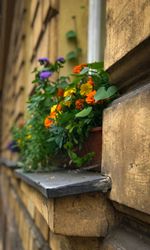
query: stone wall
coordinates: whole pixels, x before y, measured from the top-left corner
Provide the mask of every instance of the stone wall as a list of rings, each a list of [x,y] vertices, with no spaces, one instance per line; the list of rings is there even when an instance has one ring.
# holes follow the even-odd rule
[[[108,0],[106,3],[106,40],[105,55],[104,59],[105,69],[107,69],[110,74],[112,83],[117,84],[120,89],[123,93],[130,89],[137,88],[142,85],[146,84],[150,79],[150,71],[149,67],[150,61],[149,55],[150,51],[150,28],[149,30],[150,24],[149,12],[150,10],[150,2],[146,0],[137,1],[131,0],[132,1],[127,0],[123,1],[117,0]]]
[[[109,71],[112,83],[117,83],[121,96],[104,111],[103,131],[102,173],[112,180],[112,189],[104,194],[101,189],[84,192],[83,186],[80,186],[80,192],[69,195],[51,197],[47,196],[47,191],[43,192],[37,177],[36,185],[32,185],[29,180],[30,175],[22,173],[18,176],[17,171],[10,167],[0,166],[1,216],[1,230],[3,236],[0,243],[3,247],[2,250],[33,250],[37,249],[70,250],[146,250],[150,249],[149,235],[150,229],[150,205],[149,201],[150,183],[150,161],[149,154],[150,116],[149,112],[150,108],[150,71],[149,67],[150,63],[149,11],[150,5],[149,1],[132,1],[107,0],[107,17],[106,21],[107,33],[105,55],[105,66]],[[68,0],[63,1],[46,1],[16,1],[15,16],[11,43],[12,49],[10,49],[3,88],[2,138],[3,150],[3,156],[10,158],[12,156],[4,150],[10,138],[9,134],[13,121],[18,121],[24,112],[26,98],[32,90],[29,86],[31,79],[29,72],[31,68],[35,66],[37,57],[44,54],[53,58],[62,52],[60,44],[65,42],[64,33],[71,28],[72,23],[67,22],[67,29],[62,20],[65,16],[69,19],[66,13],[65,4],[72,10],[71,14],[76,15],[73,8],[73,2]],[[87,8],[81,8],[78,26],[81,33],[86,31],[87,26],[81,27],[82,19],[87,24]],[[83,60],[85,60],[86,52],[86,36],[81,36],[80,43],[84,46]],[[64,49],[64,55],[71,48],[65,44]],[[75,10],[80,7],[80,1],[76,1]],[[100,184],[96,182],[94,187],[98,188]],[[13,109],[17,102],[19,108]],[[16,33],[21,37],[16,40]],[[22,18],[27,21],[21,23]],[[88,1],[84,1],[85,7]]]
[[[76,193],[68,195],[67,193],[71,188],[71,180],[70,187],[68,185],[69,181],[64,182],[63,176],[63,186],[67,185],[64,193],[60,183],[59,187],[61,191],[58,197],[58,193],[51,183],[48,184],[51,191],[53,188],[53,193],[49,194],[44,191],[42,181],[37,181],[37,174],[26,174],[12,168],[1,165],[0,170],[0,187],[2,203],[2,219],[3,223],[2,242],[3,246],[2,250],[39,250],[43,249],[60,250],[99,250],[122,249],[131,250],[135,249],[140,250],[148,250],[150,246],[150,242],[148,237],[150,226],[147,221],[143,220],[144,216],[138,217],[134,212],[129,215],[123,212],[119,212],[109,200],[109,192],[106,192],[106,186],[99,191],[95,191],[87,192],[85,186],[81,183],[80,193]],[[85,175],[90,177],[90,173],[75,173],[77,180],[82,174],[82,178]],[[59,174],[52,173],[46,178],[55,178],[57,184],[57,177]],[[35,183],[30,180],[35,178]],[[68,171],[67,175],[71,177]]]
[[[107,14],[106,18],[107,34],[105,54],[105,66],[107,69],[124,57],[124,56],[141,43],[150,35],[150,29],[149,31],[150,23],[149,15],[150,9],[150,5],[149,1],[145,0],[138,1],[130,0],[132,1],[126,0],[122,1],[118,0],[107,0],[107,8],[106,12]]]

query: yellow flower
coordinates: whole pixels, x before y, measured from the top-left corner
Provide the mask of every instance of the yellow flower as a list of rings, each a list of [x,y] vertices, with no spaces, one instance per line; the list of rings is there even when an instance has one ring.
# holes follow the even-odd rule
[[[60,103],[57,104],[52,106],[51,110],[50,111],[50,115],[57,112],[61,113],[62,107]]]
[[[80,88],[80,94],[82,95],[86,95],[92,91],[93,87],[91,84],[87,83],[83,84],[82,84]]]
[[[51,108],[51,113],[55,112],[57,108],[57,103],[55,106],[54,104]]]
[[[31,139],[32,137],[30,134],[26,136],[26,139]]]
[[[74,93],[76,93],[76,89],[74,88],[73,88],[66,90],[64,93],[64,97],[66,97],[70,96]]]
[[[21,144],[21,139],[18,139],[17,142],[19,144]]]
[[[66,106],[70,107],[71,103],[71,101],[64,101],[63,105],[64,104]]]

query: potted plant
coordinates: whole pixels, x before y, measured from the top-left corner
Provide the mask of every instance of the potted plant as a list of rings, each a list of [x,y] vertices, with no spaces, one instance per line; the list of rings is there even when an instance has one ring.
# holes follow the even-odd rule
[[[109,83],[109,77],[103,68],[103,63],[82,64],[74,67],[73,72],[70,76],[60,76],[60,69],[64,66],[65,60],[60,56],[53,65],[47,58],[43,58],[39,59],[41,66],[34,70],[35,78],[32,83],[35,84],[34,92],[30,97],[28,101],[28,112],[25,125],[21,128],[15,127],[13,130],[14,139],[18,142],[22,157],[22,161],[26,170],[47,169],[54,166],[68,166],[79,167],[97,163],[97,160],[92,160],[95,156],[95,152],[87,146],[89,141],[90,141],[89,145],[95,144],[95,138],[93,141],[94,130],[98,131],[99,137],[98,141],[99,147],[96,142],[96,147],[100,150],[96,153],[99,157],[98,161],[100,162],[102,114],[104,109],[118,94],[117,88]]]

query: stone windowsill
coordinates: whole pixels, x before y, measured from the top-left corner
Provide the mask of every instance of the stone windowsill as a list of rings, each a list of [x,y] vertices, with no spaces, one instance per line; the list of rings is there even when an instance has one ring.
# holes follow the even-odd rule
[[[35,188],[47,198],[54,198],[72,195],[93,192],[100,192],[105,193],[111,189],[111,179],[107,176],[103,175],[99,173],[86,171],[67,170],[63,171],[56,171],[49,173],[26,173],[22,171],[24,170],[18,169],[17,170],[17,165],[13,162],[8,160],[2,159],[0,161],[1,165],[5,166],[9,168],[14,169],[16,177],[20,178],[21,179],[29,185]]]

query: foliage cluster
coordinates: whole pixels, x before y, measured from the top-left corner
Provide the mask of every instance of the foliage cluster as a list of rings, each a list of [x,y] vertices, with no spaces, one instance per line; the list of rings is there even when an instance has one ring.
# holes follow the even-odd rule
[[[47,169],[58,166],[74,165],[78,167],[82,166],[92,158],[94,153],[90,152],[82,157],[78,155],[78,151],[82,148],[84,142],[92,127],[102,126],[102,116],[104,108],[118,95],[117,88],[109,83],[109,77],[103,68],[103,63],[82,64],[74,67],[73,72],[70,76],[60,76],[60,70],[64,65],[65,61],[64,58],[60,57],[52,65],[47,58],[39,58],[40,66],[34,70],[35,79],[33,81],[34,86],[35,84],[34,92],[29,98],[27,108],[28,109],[27,118],[24,126],[18,127],[16,125],[13,129],[13,138],[17,143],[20,149],[21,158],[25,171]]]

